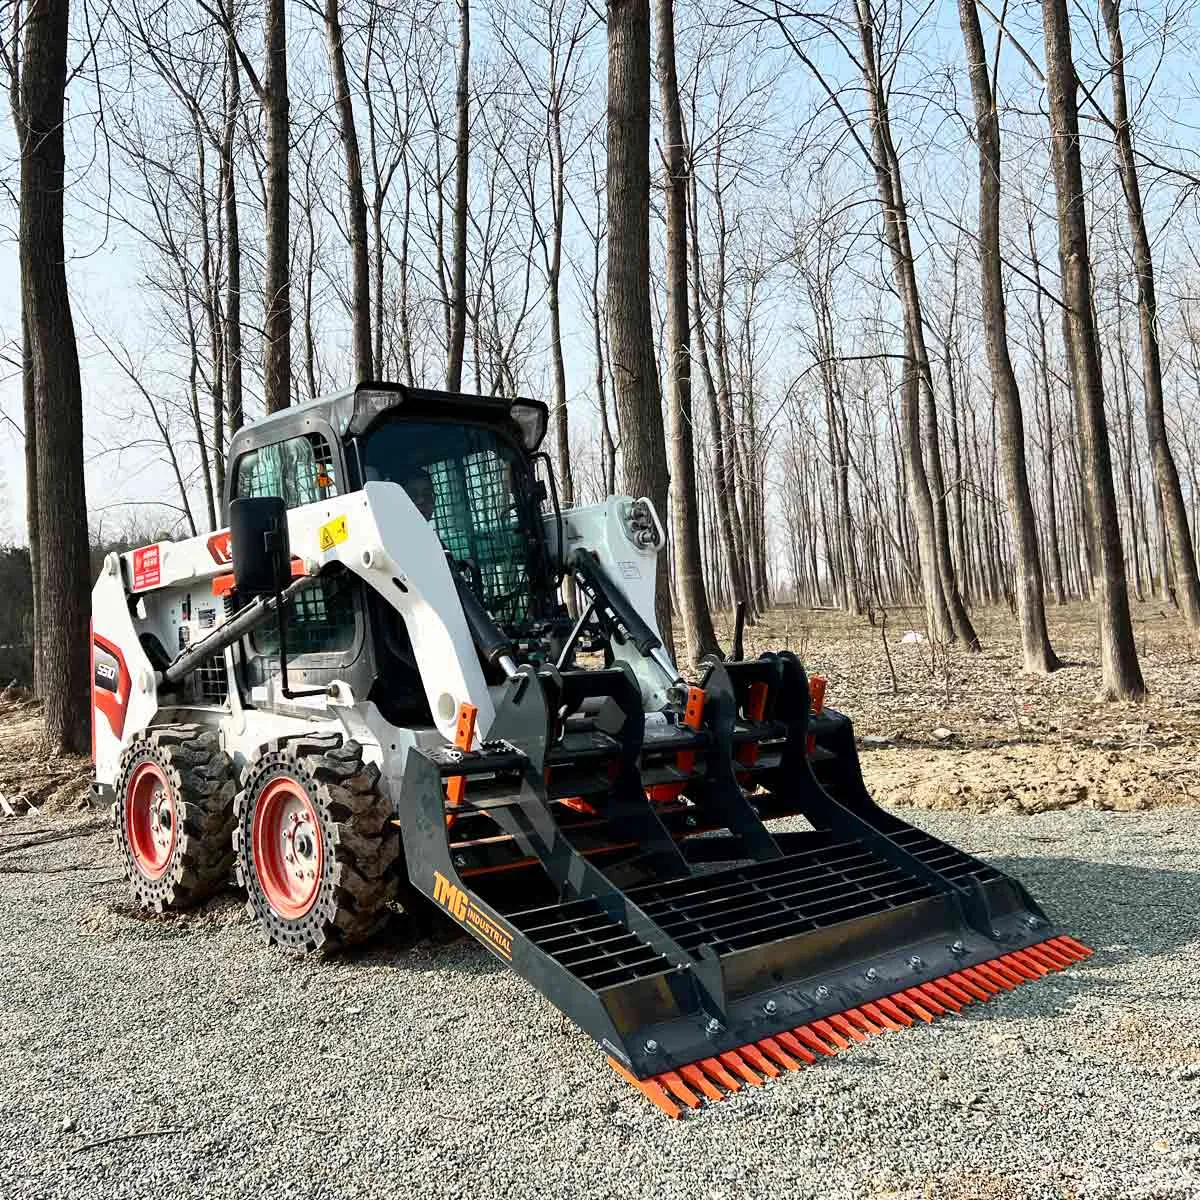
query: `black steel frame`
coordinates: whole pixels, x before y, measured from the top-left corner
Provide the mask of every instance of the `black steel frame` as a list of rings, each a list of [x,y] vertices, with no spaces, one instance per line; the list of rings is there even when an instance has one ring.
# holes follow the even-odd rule
[[[1051,935],[1044,913],[1017,881],[878,808],[862,781],[849,720],[833,712],[811,725],[808,681],[796,656],[783,652],[756,661],[710,665],[702,729],[681,728],[653,749],[692,754],[697,764],[683,787],[698,828],[728,831],[681,842],[648,798],[640,765],[647,756],[640,694],[625,671],[564,672],[522,666],[499,708],[487,745],[469,753],[411,750],[396,805],[410,879],[642,1079],[1039,943]],[[484,813],[541,867],[554,892],[553,902],[514,908],[489,899],[458,871],[448,832],[444,780],[456,774],[468,780],[462,813]],[[597,819],[633,852],[602,868],[583,854],[562,809],[555,774],[573,754],[561,717],[601,701],[617,706],[607,763],[609,787],[597,801]],[[778,803],[807,817],[812,829],[772,835],[756,809]],[[752,685],[766,684],[768,698],[758,726],[745,715]],[[764,731],[775,749],[763,762],[751,763],[739,747],[763,744]],[[817,761],[825,762],[825,784],[813,772]]]

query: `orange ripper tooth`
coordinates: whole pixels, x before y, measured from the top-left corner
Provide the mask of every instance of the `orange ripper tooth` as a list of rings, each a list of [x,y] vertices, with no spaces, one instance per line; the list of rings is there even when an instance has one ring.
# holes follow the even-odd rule
[[[906,1009],[927,1023],[932,1023],[934,1017],[925,1007],[902,992],[895,994],[892,998],[897,1005]]]
[[[936,1002],[940,1007],[942,1012],[957,1012],[961,1010],[962,1005],[951,996],[944,992],[936,982],[919,984],[915,990],[928,1000]]]
[[[964,968],[963,974],[978,987],[984,990],[990,995],[997,995],[1003,990],[1000,985],[981,973],[976,967]]]
[[[783,1047],[801,1061],[807,1064],[818,1062],[816,1056],[807,1048],[790,1032],[782,1032],[773,1036]]]
[[[1007,968],[1002,963],[999,959],[991,959],[986,965],[988,969],[994,972],[997,977],[1007,982],[1010,986],[1014,988],[1024,982],[1023,977]]]
[[[839,1049],[849,1049],[850,1043],[838,1031],[831,1026],[827,1020],[818,1020],[811,1023],[812,1027],[820,1034],[832,1043]]]
[[[1083,961],[1091,952],[1084,953],[1065,939],[1055,938],[1041,944],[1047,949],[1067,959],[1072,963]]]
[[[1016,959],[1030,970],[1034,971],[1039,977],[1043,977],[1049,973],[1049,968],[1046,967],[1035,958],[1023,950],[1013,952],[1012,957]]]
[[[836,1048],[827,1044],[810,1026],[799,1026],[792,1031],[797,1038],[820,1053],[829,1056],[834,1056],[837,1052]]]
[[[1035,981],[1041,976],[1028,967],[1013,954],[1007,954],[1000,960],[1007,969],[1027,981]]]
[[[964,1006],[972,1002],[974,998],[966,989],[948,976],[936,981],[937,988],[958,1002],[960,1006]]]
[[[667,1071],[654,1078],[657,1082],[690,1108],[700,1108],[700,1100],[687,1086],[676,1071]]]
[[[1073,949],[1084,958],[1092,955],[1094,950],[1076,939],[1068,935],[1060,935],[1050,941],[1053,943],[1065,943],[1067,947]]]
[[[832,1026],[856,1041],[862,1042],[866,1041],[866,1035],[860,1030],[842,1014],[835,1014],[826,1019]]]
[[[654,1079],[639,1080],[618,1061],[609,1055],[608,1062],[619,1075],[636,1088],[669,1117],[676,1119],[682,1115],[682,1111],[670,1098],[661,1086]]]
[[[991,981],[997,984],[1006,990],[1014,990],[1016,985],[1008,980],[1000,973],[996,971],[992,968],[991,963],[983,963],[975,968],[976,972]]]
[[[863,1005],[862,1010],[872,1019],[886,1030],[894,1032],[900,1032],[903,1026],[886,1014],[877,1003],[872,1002]]]
[[[741,1058],[736,1050],[722,1053],[718,1056],[721,1062],[751,1086],[761,1086],[763,1081],[757,1076]]]
[[[688,1084],[697,1089],[710,1101],[718,1101],[724,1099],[724,1094],[714,1085],[697,1065],[691,1064],[679,1068],[679,1073]]]
[[[911,1026],[915,1023],[912,1018],[896,1004],[892,998],[885,997],[875,1002],[879,1008],[904,1026]]]
[[[754,1044],[747,1044],[739,1048],[737,1052],[756,1069],[770,1078],[780,1077],[781,1070],[772,1062]]]
[[[738,1092],[743,1085],[732,1075],[728,1072],[717,1058],[708,1058],[700,1061],[699,1067],[713,1079],[732,1092]]]
[[[847,1020],[851,1021],[866,1033],[871,1034],[882,1034],[883,1029],[868,1017],[862,1008],[853,1008],[847,1010],[844,1014]]]
[[[1066,958],[1063,954],[1047,949],[1044,944],[1027,948],[1026,953],[1036,961],[1046,967],[1048,971],[1062,970],[1071,965],[1073,960]]]
[[[962,972],[955,972],[949,977],[956,985],[976,999],[983,1001],[990,999],[992,993],[970,979]]]
[[[791,1071],[799,1070],[801,1064],[787,1053],[775,1038],[769,1037],[760,1040],[757,1045],[761,1051],[774,1062],[785,1069]]]
[[[1066,950],[1048,943],[1040,943],[1035,949],[1046,958],[1059,963],[1065,968],[1078,961],[1078,956]]]

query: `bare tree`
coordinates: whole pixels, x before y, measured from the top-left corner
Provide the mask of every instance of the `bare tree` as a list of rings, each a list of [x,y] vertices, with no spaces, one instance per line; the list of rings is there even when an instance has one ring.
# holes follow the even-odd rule
[[[1185,619],[1195,629],[1200,630],[1200,575],[1177,467],[1168,439],[1165,418],[1161,356],[1158,331],[1159,318],[1151,244],[1147,229],[1128,109],[1125,78],[1125,52],[1120,20],[1120,0],[1101,0],[1101,9],[1110,45],[1114,132],[1119,170],[1125,201],[1137,283],[1139,327],[1142,359],[1146,429],[1164,523],[1169,538],[1177,599]]]
[[[27,322],[34,384],[39,564],[40,669],[47,738],[56,751],[85,754],[90,742],[89,665],[89,563],[83,454],[82,395],[78,354],[67,281],[64,235],[65,154],[64,119],[69,17],[67,0],[32,0],[25,15],[23,60],[20,71],[17,130],[21,149],[20,216],[19,236],[23,306]]]
[[[459,14],[459,39],[455,99],[456,122],[454,207],[452,212],[453,226],[453,254],[451,272],[446,389],[451,392],[459,391],[461,386],[467,319],[467,290],[466,277],[469,167],[470,151],[470,0],[456,0]]]
[[[671,467],[673,485],[671,489],[676,583],[689,655],[693,662],[719,650],[704,585],[700,548],[693,433],[687,235],[688,171],[677,75],[673,0],[656,0],[658,73],[663,117],[666,226],[666,299],[667,406],[670,415]]]
[[[367,233],[367,210],[358,136],[346,62],[343,28],[338,0],[325,0],[324,20],[339,132],[345,163],[345,181],[351,262],[351,301],[350,310],[355,379],[360,382],[372,376],[372,350],[369,251]]]
[[[1004,465],[1016,562],[1016,595],[1025,671],[1047,673],[1061,665],[1050,644],[1045,614],[1043,578],[1036,524],[1026,462],[1024,428],[1019,391],[1009,352],[1000,241],[1001,144],[994,83],[989,76],[987,57],[975,0],[959,0],[958,6],[975,109],[975,133],[979,154],[979,256],[984,327],[992,385],[1003,427]]]
[[[665,439],[653,339],[653,322],[650,299],[650,238],[649,233],[650,21],[649,0],[608,0],[608,117],[607,142],[608,234],[608,326],[613,387],[622,430],[637,430],[639,435],[622,438],[623,486],[633,497],[649,496],[660,514],[667,513],[668,479]],[[665,644],[671,645],[672,618],[668,556],[662,553],[658,559],[656,614]]]
[[[1123,551],[1112,472],[1097,331],[1092,301],[1092,285],[1081,162],[1075,73],[1066,0],[1042,0],[1051,138],[1059,233],[1059,255],[1063,281],[1064,325],[1074,389],[1083,432],[1083,466],[1096,547],[1096,584],[1099,597],[1103,694],[1109,699],[1141,699],[1145,691],[1132,630]]]

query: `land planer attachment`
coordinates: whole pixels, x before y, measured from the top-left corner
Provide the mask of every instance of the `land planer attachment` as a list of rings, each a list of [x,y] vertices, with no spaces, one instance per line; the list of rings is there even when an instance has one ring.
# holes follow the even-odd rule
[[[279,413],[234,435],[226,474],[228,530],[108,556],[93,595],[93,696],[97,790],[111,800],[118,847],[137,902],[158,911],[201,903],[235,876],[266,939],[302,951],[348,947],[378,931],[396,908],[435,904],[594,1038],[617,1071],[672,1117],[881,1033],[956,1011],[1081,960],[1089,951],[1054,928],[1018,881],[880,809],[865,791],[849,720],[823,705],[824,687],[787,651],[745,660],[708,661],[697,686],[680,677],[654,625],[654,567],[666,538],[652,504],[623,496],[563,512],[543,454],[546,406],[374,384]]]
[[[397,807],[413,883],[597,1040],[614,1069],[671,1117],[849,1048],[868,1037],[952,1013],[1082,960],[1090,950],[1054,929],[1018,881],[880,809],[863,785],[850,722],[838,712],[811,705],[809,681],[795,656],[784,652],[749,662],[714,663],[688,697],[686,721],[675,727],[645,727],[638,697],[620,671],[558,677],[523,668],[510,683],[487,742],[475,750],[411,750]],[[608,728],[573,732],[570,714],[611,705]],[[763,821],[788,815],[806,818],[808,830],[772,833]],[[533,867],[537,882],[510,873]]]

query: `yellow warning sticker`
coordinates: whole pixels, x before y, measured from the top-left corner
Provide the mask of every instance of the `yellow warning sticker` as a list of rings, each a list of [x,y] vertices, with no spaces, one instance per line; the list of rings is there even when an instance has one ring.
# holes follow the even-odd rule
[[[349,535],[347,519],[343,516],[335,519],[322,526],[319,531],[319,546],[322,551],[328,551],[338,544],[347,540]]]

